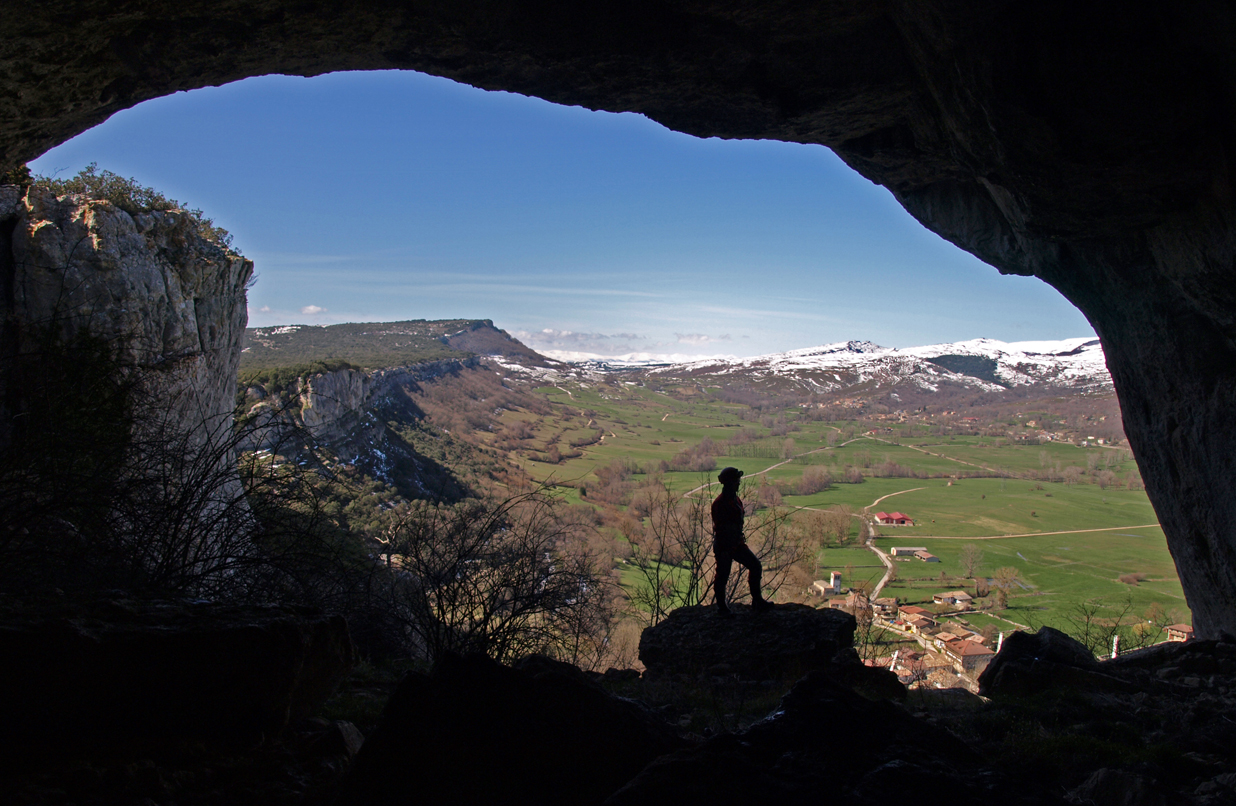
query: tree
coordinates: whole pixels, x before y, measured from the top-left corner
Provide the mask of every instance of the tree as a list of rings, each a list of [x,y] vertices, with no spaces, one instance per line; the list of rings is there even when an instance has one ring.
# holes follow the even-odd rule
[[[640,576],[640,582],[628,593],[636,615],[651,624],[657,623],[678,607],[702,604],[711,599],[715,562],[712,550],[710,501],[703,496],[681,497],[662,484],[656,490],[646,524],[639,538],[633,541],[630,564]],[[773,505],[747,516],[744,528],[747,544],[763,565],[762,586],[766,597],[773,597],[788,580],[802,574],[799,567],[811,559],[813,542],[804,539],[800,529],[791,528],[788,510]],[[745,573],[731,573],[726,597],[730,601],[741,601],[749,596]],[[748,486],[739,494],[744,500],[754,498],[754,491]]]
[[[966,544],[962,550],[959,559],[961,566],[966,578],[974,578],[976,572],[983,562],[983,551],[975,544]]]
[[[992,585],[996,590],[997,606],[1001,608],[1007,607],[1009,592],[1020,583],[1018,568],[1010,567],[1001,567],[995,572]]]
[[[1122,628],[1123,621],[1132,606],[1131,597],[1126,597],[1124,602],[1115,607],[1106,605],[1101,598],[1094,598],[1075,603],[1064,618],[1069,626],[1066,630],[1070,635],[1084,645],[1095,657],[1111,652],[1114,638],[1118,635],[1128,635]]]
[[[804,545],[790,523],[790,510],[778,506],[761,510],[753,517],[748,517],[745,526],[746,542],[762,565],[762,588],[766,598],[774,598],[783,585],[791,578],[795,567],[805,561],[811,554],[810,545]],[[729,601],[741,601],[749,598],[746,582],[746,574],[733,573],[730,578],[728,595]]]
[[[832,485],[832,480],[826,468],[821,465],[808,465],[803,471],[798,487],[798,495],[810,495],[828,489]]]
[[[764,482],[758,489],[756,500],[759,508],[778,507],[782,505],[782,495],[775,485],[769,484],[765,478]]]
[[[640,581],[628,594],[637,614],[654,626],[677,607],[702,604],[708,596],[715,562],[712,554],[709,500],[702,496],[684,498],[673,492],[663,483],[646,487],[647,526],[642,531],[638,539],[633,540],[630,564],[640,576]]]
[[[575,658],[594,652],[613,622],[613,590],[608,579],[608,559],[590,551],[579,523],[562,517],[560,503],[540,488],[504,500],[466,500],[455,505],[418,501],[402,505],[378,538],[388,574],[385,578],[387,604],[406,630],[417,637],[430,661],[447,651],[483,653],[503,662],[535,651]]]
[[[827,532],[834,536],[838,544],[844,544],[848,540],[853,517],[852,510],[848,505],[841,504],[832,506],[822,512],[826,515],[826,526]]]
[[[861,660],[873,660],[879,654],[879,638],[882,632],[868,597],[864,593],[856,597],[852,612],[856,621],[853,645]]]
[[[1142,614],[1142,619],[1131,627],[1131,637],[1130,648],[1138,648],[1156,643],[1163,630],[1174,621],[1160,603],[1152,602]]]

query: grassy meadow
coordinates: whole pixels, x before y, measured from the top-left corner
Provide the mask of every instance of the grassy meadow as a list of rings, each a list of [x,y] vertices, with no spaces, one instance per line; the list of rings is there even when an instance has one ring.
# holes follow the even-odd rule
[[[754,495],[760,486],[776,486],[780,503],[796,518],[843,504],[856,512],[900,511],[916,519],[913,527],[879,527],[876,544],[885,550],[895,545],[925,546],[941,563],[897,562],[898,578],[884,592],[910,602],[930,601],[932,593],[962,587],[974,594],[975,580],[965,578],[959,558],[968,544],[983,551],[976,577],[991,577],[999,567],[1017,568],[1020,581],[1006,609],[968,619],[979,628],[989,623],[1011,630],[1011,624],[1064,626],[1076,604],[1097,598],[1112,606],[1129,602],[1129,619],[1155,603],[1187,622],[1190,618],[1165,540],[1127,449],[1054,442],[1025,444],[999,436],[931,435],[930,423],[816,421],[794,409],[772,416],[679,388],[673,396],[636,383],[611,382],[546,386],[536,390],[550,405],[549,416],[517,410],[502,413],[502,426],[524,437],[511,456],[535,479],[556,484],[568,501],[601,506],[595,496],[599,469],[623,463],[631,485],[655,476],[677,493],[686,494],[714,481],[716,469],[730,464],[745,470],[746,496]],[[879,580],[884,571],[875,554],[859,546],[859,521],[856,517],[847,543],[828,542],[818,553],[814,578],[849,569],[845,584]],[[685,449],[697,449],[705,439],[713,442],[714,469],[666,470]],[[835,481],[828,489],[799,495],[795,487],[813,465],[824,468]],[[545,460],[551,448],[561,453],[560,462]],[[633,574],[624,571],[623,584],[636,584]],[[608,507],[622,511],[624,504],[609,501]],[[697,493],[712,496],[716,487]]]

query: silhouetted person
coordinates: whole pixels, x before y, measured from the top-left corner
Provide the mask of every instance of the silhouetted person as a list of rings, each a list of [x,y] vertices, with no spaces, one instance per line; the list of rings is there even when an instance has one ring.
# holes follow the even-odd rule
[[[736,561],[747,567],[753,610],[764,610],[772,606],[762,597],[761,586],[762,567],[758,559],[747,545],[743,531],[744,507],[737,494],[743,471],[733,467],[726,467],[719,473],[718,478],[722,485],[722,491],[712,503],[711,510],[713,525],[713,548],[716,561],[716,570],[713,583],[715,603],[721,616],[731,616],[726,600],[726,589],[731,569],[732,562]]]

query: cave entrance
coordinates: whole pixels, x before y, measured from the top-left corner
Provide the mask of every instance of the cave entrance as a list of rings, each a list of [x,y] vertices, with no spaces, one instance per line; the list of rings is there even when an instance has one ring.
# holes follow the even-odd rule
[[[1041,340],[1094,335],[1079,311],[1038,278],[1005,276],[922,227],[886,190],[864,179],[822,146],[780,142],[702,139],[670,131],[639,115],[592,112],[507,93],[491,93],[414,72],[336,73],[311,79],[271,76],[150,100],[63,144],[32,163],[37,173],[71,173],[92,161],[203,210],[235,235],[238,247],[256,262],[261,281],[250,292],[251,326],[418,319],[491,319],[535,348],[564,354],[755,355],[852,340],[902,347],[989,337],[1005,341]]]

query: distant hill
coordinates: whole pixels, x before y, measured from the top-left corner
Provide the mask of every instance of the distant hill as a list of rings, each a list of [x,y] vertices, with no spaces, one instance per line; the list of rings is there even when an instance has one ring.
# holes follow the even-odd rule
[[[542,366],[548,363],[545,358],[494,326],[491,320],[413,320],[387,323],[351,323],[325,326],[313,325],[291,325],[246,329],[240,363],[240,376],[247,377],[260,372],[324,364],[329,367],[347,366],[368,370],[409,365],[449,358],[461,358],[471,355],[491,355],[516,360],[525,364]]]

